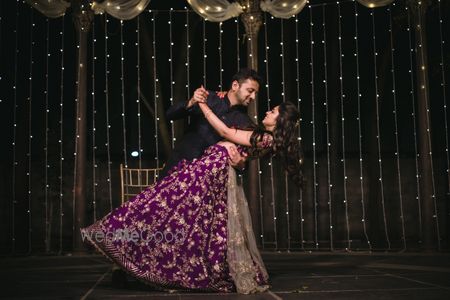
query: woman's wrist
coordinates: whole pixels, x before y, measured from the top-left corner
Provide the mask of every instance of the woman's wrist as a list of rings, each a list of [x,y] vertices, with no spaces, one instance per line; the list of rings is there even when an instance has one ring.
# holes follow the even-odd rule
[[[199,105],[201,105],[202,110],[205,117],[206,119],[212,112],[212,111],[208,106],[207,104],[203,103],[199,103]]]
[[[212,112],[212,110],[210,109],[206,110],[205,110],[204,114],[205,118],[209,118],[208,117]]]

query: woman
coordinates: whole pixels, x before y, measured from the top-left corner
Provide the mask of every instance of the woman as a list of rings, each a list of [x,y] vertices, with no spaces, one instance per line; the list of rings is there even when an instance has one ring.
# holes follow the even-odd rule
[[[228,149],[232,144],[228,142],[221,142],[208,148],[200,158],[189,161],[181,161],[168,175],[110,213],[102,219],[87,228],[82,229],[83,238],[127,272],[147,284],[165,288],[177,288],[204,291],[237,292],[246,294],[268,290],[268,275],[256,246],[255,238],[252,231],[250,216],[243,191],[236,184],[236,175],[233,168],[228,165]],[[295,106],[290,103],[283,103],[266,114],[263,124],[265,129],[250,131],[231,129],[225,126],[204,103],[199,103],[206,119],[220,134],[230,141],[241,145],[238,150],[256,156],[272,152],[281,154],[286,164],[288,172],[300,178],[298,152],[297,130],[299,115]]]

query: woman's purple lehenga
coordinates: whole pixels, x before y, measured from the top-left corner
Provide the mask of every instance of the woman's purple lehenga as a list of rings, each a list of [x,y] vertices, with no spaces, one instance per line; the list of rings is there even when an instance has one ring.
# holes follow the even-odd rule
[[[82,229],[83,238],[125,271],[145,283],[167,289],[176,288],[203,291],[251,293],[263,291],[268,288],[268,275],[257,249],[247,204],[242,188],[237,183],[234,169],[230,167],[228,161],[229,157],[225,147],[217,144],[208,148],[200,158],[189,161],[183,161],[171,170],[169,174],[89,227]],[[272,139],[269,134],[259,146],[267,148],[271,147]],[[245,151],[244,147],[238,146],[239,151]]]

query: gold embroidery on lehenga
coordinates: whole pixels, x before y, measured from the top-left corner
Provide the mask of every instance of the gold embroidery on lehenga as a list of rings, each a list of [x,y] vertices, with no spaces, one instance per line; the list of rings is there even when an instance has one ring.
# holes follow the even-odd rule
[[[212,146],[206,153],[203,160],[196,160],[192,163],[183,162],[171,178],[164,178],[140,194],[132,201],[124,203],[121,209],[107,216],[87,229],[92,233],[102,233],[123,230],[143,232],[153,234],[160,231],[176,234],[178,229],[183,232],[183,243],[166,243],[159,234],[157,243],[146,235],[143,240],[136,243],[121,241],[112,241],[98,242],[95,235],[86,237],[95,247],[127,272],[148,284],[168,288],[176,288],[228,292],[233,291],[233,281],[239,293],[250,293],[266,289],[267,273],[260,259],[248,217],[241,222],[243,206],[248,211],[245,199],[240,194],[236,197],[239,201],[230,200],[228,196],[233,194],[232,190],[242,192],[242,187],[237,186],[235,178],[229,182],[228,190],[224,189],[231,173],[228,168],[226,149],[218,146]],[[241,257],[241,249],[246,256]],[[240,222],[237,227],[236,220]]]

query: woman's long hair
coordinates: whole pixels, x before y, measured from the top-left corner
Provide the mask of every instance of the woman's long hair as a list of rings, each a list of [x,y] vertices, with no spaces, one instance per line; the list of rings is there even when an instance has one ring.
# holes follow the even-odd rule
[[[282,160],[286,170],[292,179],[301,185],[303,184],[302,163],[303,162],[302,153],[298,137],[300,115],[296,106],[290,102],[284,102],[279,105],[279,113],[273,133],[273,143],[272,152],[280,157]],[[262,140],[264,133],[270,133],[262,127],[258,127],[253,133],[251,139],[252,148],[256,149],[258,143]],[[267,153],[259,153],[260,156]]]

